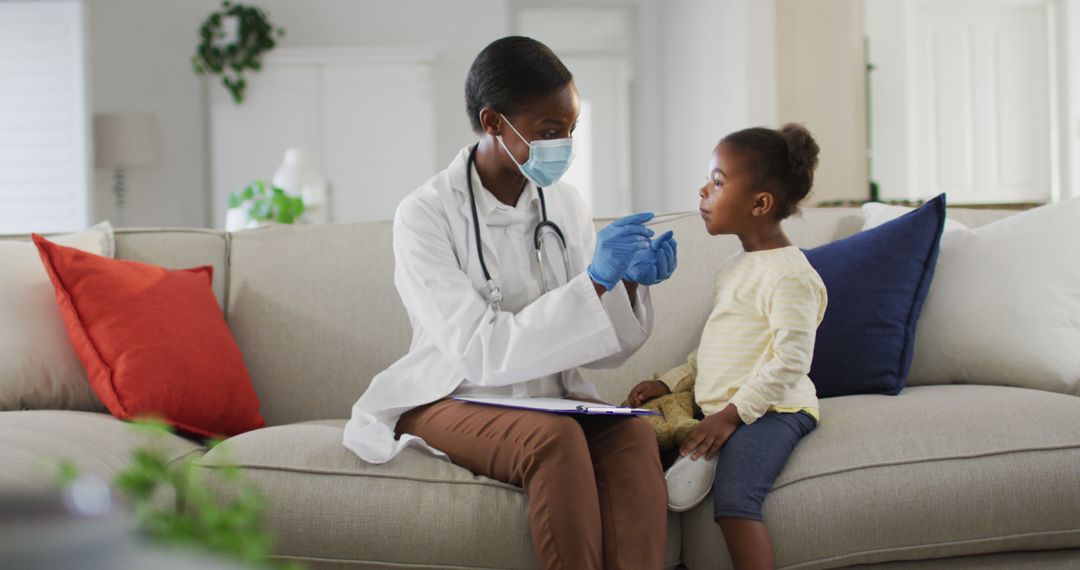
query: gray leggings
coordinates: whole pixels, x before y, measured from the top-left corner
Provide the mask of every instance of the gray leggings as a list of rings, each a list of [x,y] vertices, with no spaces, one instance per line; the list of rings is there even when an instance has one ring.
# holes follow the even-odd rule
[[[720,450],[712,492],[714,504],[714,518],[735,517],[763,521],[762,505],[775,480],[800,440],[816,427],[816,420],[806,412],[800,411],[795,413],[768,412],[751,424],[739,426]]]

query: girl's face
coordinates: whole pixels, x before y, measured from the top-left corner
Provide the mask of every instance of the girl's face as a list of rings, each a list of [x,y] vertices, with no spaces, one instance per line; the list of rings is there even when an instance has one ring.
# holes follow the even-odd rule
[[[743,233],[752,220],[755,200],[750,173],[743,165],[744,160],[727,145],[722,143],[715,148],[710,161],[708,178],[699,191],[701,214],[707,230],[711,235]]]
[[[485,125],[491,124],[492,128],[487,129],[490,134],[502,136],[503,142],[520,164],[526,162],[529,157],[529,142],[536,140],[546,140],[564,138],[570,138],[575,129],[580,110],[580,100],[575,86],[572,81],[560,90],[531,102],[526,107],[512,114],[508,114],[505,119],[490,109],[485,108],[484,113],[490,113],[490,118],[482,116]],[[517,169],[516,165],[506,157],[506,168]],[[506,122],[511,120],[513,126],[521,136],[515,133]]]

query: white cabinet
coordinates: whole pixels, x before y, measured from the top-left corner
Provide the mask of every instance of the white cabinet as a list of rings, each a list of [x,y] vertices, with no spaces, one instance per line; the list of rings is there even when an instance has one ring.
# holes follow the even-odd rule
[[[263,70],[249,78],[244,102],[237,106],[223,87],[214,82],[211,89],[210,120],[214,226],[223,227],[229,194],[258,179],[269,181],[288,147],[302,148],[329,182],[329,217],[334,223],[390,219],[399,200],[424,182],[436,170],[432,70],[435,54],[429,50],[280,48],[265,59]]]
[[[919,148],[916,158],[925,188],[947,192],[953,201],[998,202],[1023,201],[1038,202],[1049,201],[1051,194],[1049,59],[1047,2],[988,2],[975,5],[955,1],[943,3],[924,1],[917,5],[914,22],[917,73],[914,78],[922,88],[916,101]]]
[[[951,203],[1045,202],[1053,198],[1059,177],[1054,143],[1056,114],[1054,94],[1056,48],[1049,31],[1053,30],[1053,0],[905,0],[901,2],[866,0],[870,61],[876,66],[871,75],[873,178],[879,183],[884,198],[928,198],[946,191]]]

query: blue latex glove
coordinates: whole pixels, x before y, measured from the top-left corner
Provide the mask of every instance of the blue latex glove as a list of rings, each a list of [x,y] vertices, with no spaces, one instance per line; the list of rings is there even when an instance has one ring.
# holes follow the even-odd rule
[[[623,217],[613,222],[598,232],[595,250],[592,261],[588,268],[588,275],[597,283],[609,290],[613,289],[623,277],[637,251],[650,250],[650,239],[655,232],[642,224],[654,218],[653,212],[644,212]]]
[[[653,241],[649,249],[637,252],[626,272],[625,278],[637,283],[650,286],[665,281],[674,273],[677,265],[677,242],[673,237],[673,232],[669,230]]]

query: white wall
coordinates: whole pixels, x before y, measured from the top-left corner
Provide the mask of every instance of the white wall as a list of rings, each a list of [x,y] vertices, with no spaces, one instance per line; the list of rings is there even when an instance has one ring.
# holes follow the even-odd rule
[[[92,112],[123,111],[145,111],[157,114],[163,133],[164,164],[151,169],[128,171],[129,192],[125,214],[126,225],[151,226],[206,226],[210,218],[206,112],[207,99],[202,81],[192,72],[190,58],[196,46],[196,32],[202,20],[221,3],[209,0],[87,0],[87,30],[90,49],[89,68]],[[492,39],[505,35],[508,25],[505,0],[456,0],[450,3],[425,0],[317,0],[300,2],[293,0],[260,0],[256,3],[268,12],[272,22],[287,29],[282,46],[428,46],[439,52],[434,71],[437,94],[434,137],[439,164],[448,163],[456,150],[473,139],[464,108],[463,90],[466,71],[476,53]],[[93,203],[98,218],[107,219],[113,216],[110,172],[97,172]],[[215,78],[208,88],[223,89]]]
[[[1058,100],[1059,106],[1059,131],[1061,166],[1061,183],[1060,199],[1080,197],[1080,0],[1060,0],[1057,5],[1058,11],[1056,15],[1058,19],[1057,35],[1059,54]]]
[[[721,136],[743,127],[778,124],[774,0],[621,0],[636,8],[635,96],[632,102],[634,210],[694,210],[710,152]],[[210,0],[87,0],[92,111],[148,111],[156,114],[162,124],[164,163],[157,168],[129,172],[130,191],[124,220],[131,226],[206,226],[210,217],[205,88],[222,89],[216,80],[206,86],[190,69],[199,23],[220,3]],[[469,63],[488,42],[509,33],[513,8],[538,5],[531,0],[310,0],[258,0],[273,22],[287,29],[282,46],[429,46],[440,53],[435,65],[436,104],[434,133],[437,165],[447,164],[458,148],[474,139],[464,111],[463,86]],[[112,217],[111,173],[98,172],[94,199],[99,219]]]
[[[910,83],[906,80],[908,63],[906,36],[909,14],[907,2],[891,0],[868,0],[865,4],[865,16],[866,32],[869,39],[868,60],[876,67],[870,74],[872,164],[870,177],[880,185],[881,199],[909,199],[911,192],[909,173],[915,168],[908,151],[908,139],[913,136],[908,101],[913,95],[909,94]],[[873,156],[882,157],[873,161]]]
[[[90,0],[85,3],[91,112],[148,112],[156,115],[163,135],[161,165],[152,168],[127,170],[125,226],[203,226],[206,218],[206,197],[202,85],[191,69],[190,56],[194,51],[197,29],[203,16],[219,4],[208,0],[186,0],[179,2],[160,0]],[[98,170],[93,178],[92,217],[96,219],[114,219],[111,172]]]
[[[645,159],[659,161],[659,185],[654,196],[647,187],[638,191],[641,208],[662,211],[696,210],[699,202],[698,191],[706,179],[709,157],[717,142],[727,133],[753,126],[777,126],[777,90],[774,12],[772,0],[683,0],[678,2],[662,2],[654,8],[659,25],[656,38],[643,43],[642,53],[654,50],[659,56],[646,67],[656,74],[643,77],[641,81],[654,81],[661,86],[658,93],[649,93],[653,107],[641,109],[643,113],[653,114],[653,134],[643,133],[647,142],[652,135],[659,144],[653,145]]]
[[[809,199],[811,203],[832,200],[865,200],[869,196],[866,160],[866,125],[863,2],[859,0],[776,0],[776,30],[778,73],[779,121],[803,123],[811,131],[821,148],[813,189]]]
[[[421,46],[434,48],[439,54],[435,63],[436,115],[435,133],[437,166],[446,166],[460,148],[474,139],[465,110],[464,86],[467,70],[477,53],[493,40],[506,35],[510,23],[505,0],[455,0],[451,2],[426,0],[258,0],[257,4],[267,10],[274,20],[288,27],[284,46]]]

